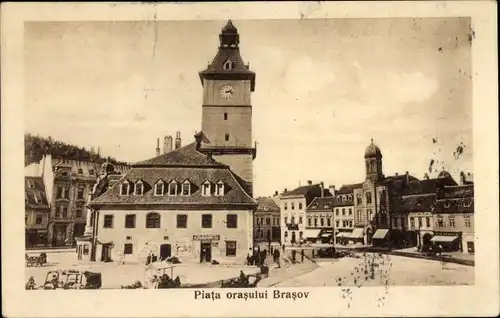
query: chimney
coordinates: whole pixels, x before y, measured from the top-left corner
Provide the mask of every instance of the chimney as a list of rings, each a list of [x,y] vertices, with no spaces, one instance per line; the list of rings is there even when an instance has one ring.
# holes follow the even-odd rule
[[[177,149],[181,148],[181,140],[180,133],[178,130],[176,133],[175,145],[175,149]]]
[[[396,171],[395,176],[398,176],[398,172],[397,173]]]
[[[335,195],[336,190],[334,185],[330,185],[329,188],[330,192],[332,196],[336,196]]]
[[[406,183],[408,184],[410,180],[409,179],[409,173],[410,172],[406,171]]]
[[[424,175],[424,179],[427,180],[429,180],[429,176],[428,173],[425,173]]]
[[[157,143],[156,152],[156,156],[160,156],[160,140],[161,139],[157,138]]]
[[[460,185],[465,185],[466,181],[465,173],[462,170],[460,173]]]
[[[169,135],[168,135],[164,137],[163,144],[163,154],[165,154],[171,152],[173,147],[173,140],[171,136]]]
[[[321,196],[322,197],[324,197],[324,182],[320,182]]]
[[[308,185],[312,185],[312,181],[310,180],[308,180],[307,183]]]
[[[284,193],[288,192],[287,188],[285,188],[283,193]]]
[[[275,191],[274,193],[274,197],[278,196],[278,191]]]

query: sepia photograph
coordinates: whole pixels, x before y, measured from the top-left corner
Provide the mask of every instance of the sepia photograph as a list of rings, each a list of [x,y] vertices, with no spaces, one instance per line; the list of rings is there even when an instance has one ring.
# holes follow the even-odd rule
[[[472,16],[340,17],[316,18],[246,18],[240,15],[221,15],[216,19],[160,19],[155,12],[153,19],[93,20],[24,20],[22,31],[23,97],[21,125],[24,136],[24,238],[24,288],[27,296],[55,290],[80,290],[115,291],[152,289],[189,290],[192,301],[280,299],[299,302],[313,296],[310,287],[338,287],[348,310],[353,303],[353,291],[362,287],[379,287],[378,308],[384,305],[392,287],[476,286],[477,280],[478,218],[487,211],[478,207],[474,176],[480,174],[475,138],[479,131],[473,119],[477,68],[473,67],[474,42],[477,35]],[[304,4],[306,15],[315,6]]]

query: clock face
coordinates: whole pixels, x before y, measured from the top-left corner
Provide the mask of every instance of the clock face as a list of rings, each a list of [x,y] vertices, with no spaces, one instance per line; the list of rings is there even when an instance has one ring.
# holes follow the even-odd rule
[[[220,90],[220,93],[221,97],[226,98],[226,99],[231,98],[234,93],[234,89],[229,85],[223,85]]]

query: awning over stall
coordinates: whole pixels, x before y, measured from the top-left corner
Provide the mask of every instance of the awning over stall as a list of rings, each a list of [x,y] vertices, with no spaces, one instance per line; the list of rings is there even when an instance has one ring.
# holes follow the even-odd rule
[[[336,237],[350,237],[351,233],[352,232],[341,232],[337,234]]]
[[[348,236],[351,238],[363,238],[363,229],[361,228],[355,228],[351,234]]]
[[[321,231],[321,229],[306,229],[303,236],[306,238],[317,238],[319,235]]]
[[[459,236],[443,236],[437,235],[433,237],[432,237],[431,241],[434,242],[452,242],[459,238],[457,237]]]
[[[384,239],[386,236],[389,230],[387,229],[377,229],[375,233],[372,238],[373,239]]]

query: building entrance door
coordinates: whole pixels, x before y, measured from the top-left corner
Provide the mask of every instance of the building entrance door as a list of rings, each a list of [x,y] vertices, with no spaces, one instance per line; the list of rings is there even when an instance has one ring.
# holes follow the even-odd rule
[[[82,258],[83,251],[83,247],[82,245],[78,245],[78,260],[81,260]]]
[[[163,260],[169,258],[171,255],[171,245],[169,244],[162,244],[160,247],[160,259]]]
[[[101,261],[104,262],[111,262],[111,244],[107,243],[102,245]]]
[[[201,242],[200,253],[200,263],[207,262],[211,262],[211,242]]]

